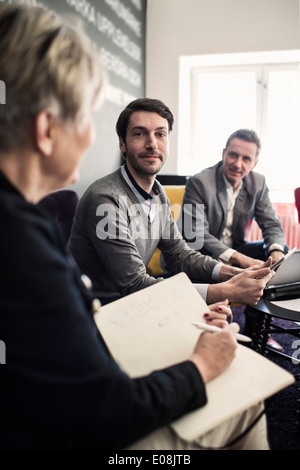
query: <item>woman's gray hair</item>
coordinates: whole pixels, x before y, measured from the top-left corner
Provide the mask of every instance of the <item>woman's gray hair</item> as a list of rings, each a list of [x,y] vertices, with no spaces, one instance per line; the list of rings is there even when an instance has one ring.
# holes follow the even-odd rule
[[[47,109],[64,122],[83,126],[89,114],[99,98],[103,84],[104,74],[93,45],[83,33],[76,31],[65,23],[59,16],[43,7],[17,4],[0,4],[0,79],[5,83],[6,95],[6,104],[0,106],[0,152],[9,150],[21,144],[28,134],[34,119],[41,110]]]

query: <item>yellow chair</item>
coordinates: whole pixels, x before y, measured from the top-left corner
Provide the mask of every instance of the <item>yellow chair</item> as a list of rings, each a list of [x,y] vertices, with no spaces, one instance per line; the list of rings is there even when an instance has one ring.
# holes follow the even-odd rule
[[[167,185],[163,187],[170,201],[171,209],[171,213],[174,220],[177,221],[179,217],[181,210],[182,203],[185,190],[185,185]],[[147,273],[152,276],[160,276],[163,274],[163,270],[161,266],[161,251],[157,248],[154,253],[147,267]]]

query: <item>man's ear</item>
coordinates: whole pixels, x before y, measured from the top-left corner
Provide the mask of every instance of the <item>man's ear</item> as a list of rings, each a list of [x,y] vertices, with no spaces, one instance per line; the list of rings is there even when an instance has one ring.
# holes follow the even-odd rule
[[[124,153],[126,151],[125,144],[122,138],[123,137],[119,137],[119,147],[122,153]]]
[[[252,168],[252,171],[254,169],[258,162],[258,157],[257,157],[254,164]]]
[[[120,136],[119,138],[119,147],[121,151],[123,158],[126,159],[126,145],[122,138]]]
[[[37,115],[35,119],[35,142],[38,149],[43,155],[48,156],[52,154],[54,144],[55,128],[55,117],[47,110],[41,110]]]

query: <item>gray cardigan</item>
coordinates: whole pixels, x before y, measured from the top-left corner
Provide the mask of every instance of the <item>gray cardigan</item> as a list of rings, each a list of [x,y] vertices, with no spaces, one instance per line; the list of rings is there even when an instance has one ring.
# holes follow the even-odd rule
[[[193,250],[191,250],[183,239],[171,215],[169,201],[161,185],[157,182],[160,192],[155,197],[157,205],[155,219],[151,223],[143,211],[138,216],[139,206],[139,201],[121,174],[121,168],[113,173],[97,180],[88,188],[78,204],[68,246],[83,273],[89,276],[92,281],[94,289],[98,297],[102,300],[121,297],[142,289],[162,280],[149,276],[146,271],[146,267],[157,247],[162,251],[168,271],[173,274],[185,272],[193,281],[207,283],[211,282],[212,271],[218,262]]]

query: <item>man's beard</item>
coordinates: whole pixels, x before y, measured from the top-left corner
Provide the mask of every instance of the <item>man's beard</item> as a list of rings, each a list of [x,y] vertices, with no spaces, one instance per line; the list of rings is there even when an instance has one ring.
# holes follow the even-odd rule
[[[159,156],[158,158],[160,162],[160,166],[158,167],[150,165],[146,167],[143,167],[145,166],[139,164],[139,159],[137,162],[135,158],[128,157],[128,155],[127,154],[126,158],[134,169],[136,171],[141,174],[146,175],[156,175],[161,169],[164,163],[164,162]]]

